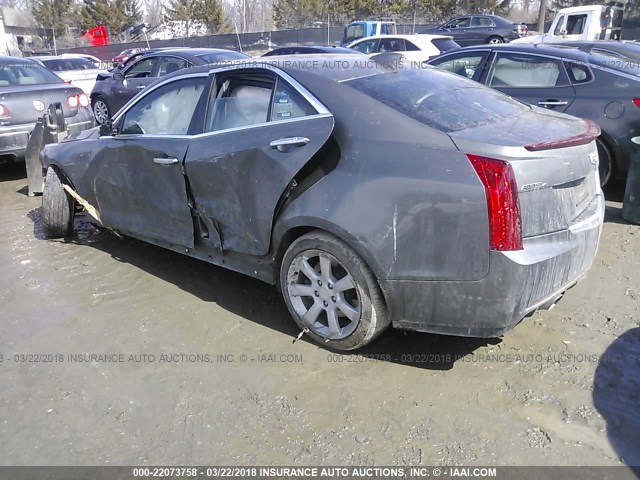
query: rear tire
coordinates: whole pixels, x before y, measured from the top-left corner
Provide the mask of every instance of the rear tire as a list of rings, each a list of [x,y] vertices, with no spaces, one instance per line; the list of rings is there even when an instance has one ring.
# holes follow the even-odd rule
[[[374,275],[361,257],[343,241],[323,231],[313,231],[295,240],[284,254],[280,271],[280,286],[286,305],[297,324],[317,343],[338,351],[353,350],[364,346],[372,341],[391,323],[382,293]]]
[[[502,37],[496,36],[491,36],[493,37],[489,37],[486,42],[488,44],[498,44],[505,43],[504,39]]]
[[[73,231],[73,224],[75,209],[75,201],[64,189],[61,174],[53,167],[49,167],[46,175],[42,198],[42,214],[44,231],[47,237],[52,238],[60,238],[69,236]]]
[[[600,182],[602,188],[609,182],[613,175],[614,167],[613,158],[609,149],[599,137],[596,142],[599,159],[599,168]]]

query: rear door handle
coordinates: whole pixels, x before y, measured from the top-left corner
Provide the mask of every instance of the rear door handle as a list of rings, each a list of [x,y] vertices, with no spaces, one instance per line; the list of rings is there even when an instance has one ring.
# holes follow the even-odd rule
[[[141,90],[145,88],[147,86],[143,85],[138,85],[136,88],[139,90]]]
[[[564,106],[568,105],[569,101],[563,101],[559,100],[553,99],[551,100],[539,101],[537,105],[547,107],[556,106]]]
[[[160,165],[171,165],[176,164],[180,161],[176,158],[155,158],[154,157],[153,162]]]
[[[270,147],[277,150],[282,152],[286,151],[290,147],[301,147],[309,143],[310,139],[306,137],[287,137],[279,139],[270,142]]]

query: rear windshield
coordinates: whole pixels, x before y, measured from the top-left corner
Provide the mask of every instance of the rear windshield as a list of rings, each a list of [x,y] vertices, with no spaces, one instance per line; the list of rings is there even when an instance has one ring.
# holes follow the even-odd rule
[[[432,42],[435,47],[441,52],[446,52],[460,47],[461,46],[451,39],[433,39]]]
[[[41,65],[33,61],[19,62],[0,62],[0,87],[5,86],[48,84],[63,83],[62,79]]]
[[[345,83],[378,101],[426,125],[447,133],[498,122],[507,118],[514,117],[527,111],[531,108],[507,96],[463,77],[431,68],[404,70],[353,79]]]
[[[226,52],[212,53],[196,55],[197,57],[201,59],[207,63],[216,63],[228,61],[232,60],[243,59],[247,58],[247,56],[243,54],[238,52]]]
[[[82,58],[61,58],[59,59],[54,59],[42,60],[42,62],[46,67],[55,72],[60,71],[82,70],[86,70],[95,69],[95,65],[90,60]]]

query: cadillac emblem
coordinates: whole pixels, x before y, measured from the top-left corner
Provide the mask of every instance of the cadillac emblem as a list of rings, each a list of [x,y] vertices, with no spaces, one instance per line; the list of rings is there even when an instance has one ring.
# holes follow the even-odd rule
[[[34,100],[33,103],[33,105],[36,111],[43,111],[45,107],[44,103],[43,102],[38,100]]]

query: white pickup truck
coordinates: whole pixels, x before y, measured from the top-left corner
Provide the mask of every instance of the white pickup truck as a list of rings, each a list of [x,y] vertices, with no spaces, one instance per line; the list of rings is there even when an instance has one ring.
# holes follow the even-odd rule
[[[588,41],[601,40],[620,40],[622,32],[622,22],[626,0],[611,2],[605,5],[590,5],[565,8],[558,11],[547,33],[540,35],[533,35],[514,40],[511,43],[556,43],[566,41],[577,41],[584,40]]]

